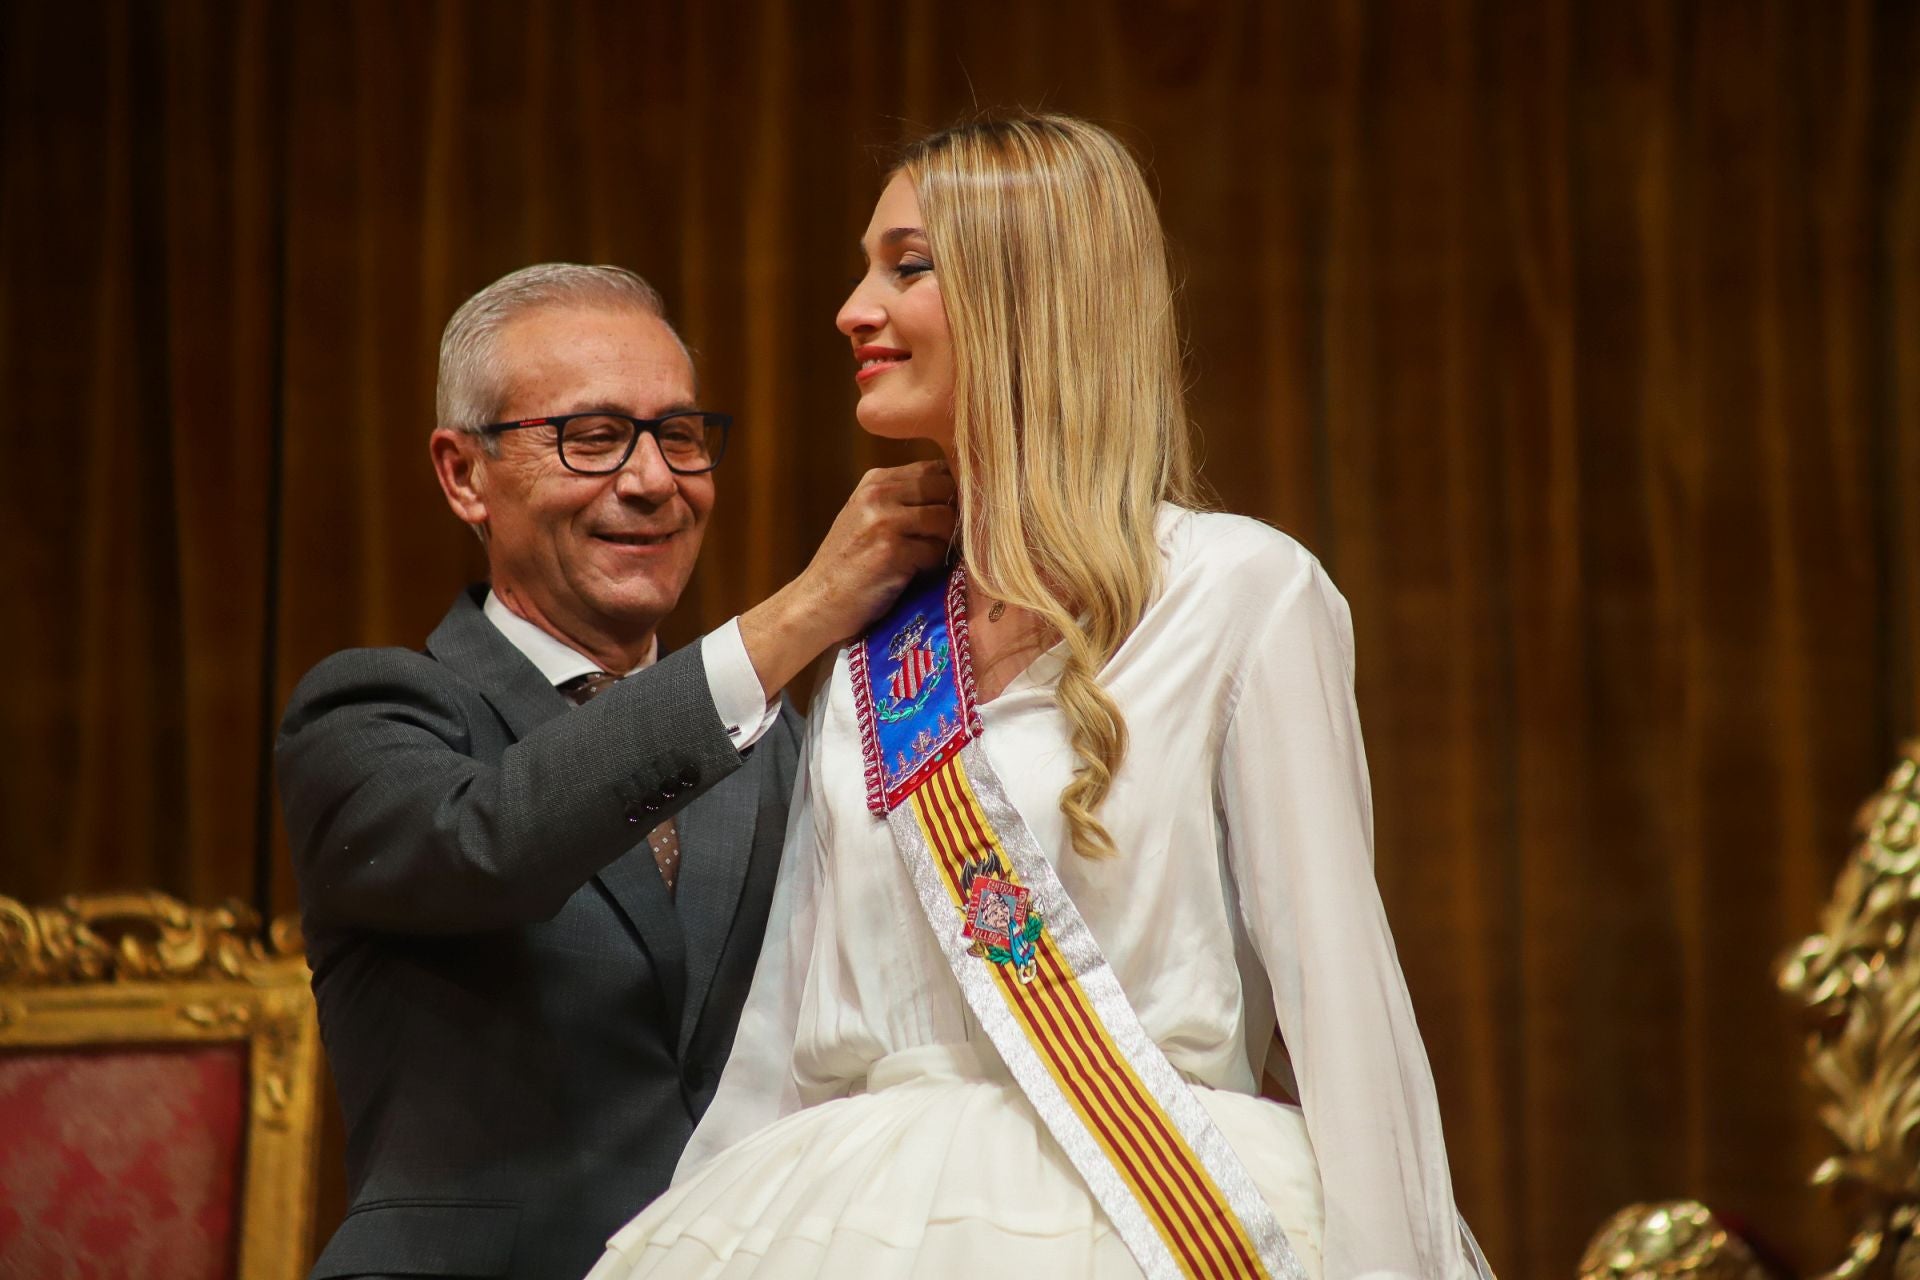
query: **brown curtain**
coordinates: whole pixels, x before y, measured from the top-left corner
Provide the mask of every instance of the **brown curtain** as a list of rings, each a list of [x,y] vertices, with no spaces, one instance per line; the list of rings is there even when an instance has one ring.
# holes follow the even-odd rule
[[[1845,1222],[1803,1183],[1825,1148],[1798,1078],[1799,1037],[1768,967],[1812,922],[1846,847],[1849,815],[1920,720],[1920,86],[1917,6],[1850,0],[1029,4],[751,0],[711,5],[25,0],[5,10],[0,181],[0,346],[8,472],[1,510],[0,891],[41,900],[75,889],[152,884],[196,900],[251,894],[260,724],[312,662],[343,645],[419,643],[480,558],[432,484],[425,454],[437,331],[463,296],[512,267],[544,259],[624,262],[659,284],[700,357],[704,400],[743,421],[700,574],[670,630],[683,639],[743,608],[796,572],[860,469],[888,457],[851,426],[849,364],[832,322],[890,143],[979,105],[1054,106],[1112,124],[1151,161],[1182,262],[1197,411],[1220,503],[1287,527],[1323,557],[1354,606],[1378,814],[1378,870],[1441,1090],[1459,1198],[1504,1275],[1566,1275],[1596,1222],[1630,1198],[1702,1195],[1806,1268],[1836,1261]],[[275,900],[292,905],[282,847]]]

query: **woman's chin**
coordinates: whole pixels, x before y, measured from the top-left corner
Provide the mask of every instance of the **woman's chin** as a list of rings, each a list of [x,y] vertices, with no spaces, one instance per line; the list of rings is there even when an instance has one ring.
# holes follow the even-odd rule
[[[936,415],[891,412],[865,399],[856,404],[856,421],[865,432],[878,438],[904,441],[925,440],[940,444],[950,441],[952,434],[951,420],[940,420]]]

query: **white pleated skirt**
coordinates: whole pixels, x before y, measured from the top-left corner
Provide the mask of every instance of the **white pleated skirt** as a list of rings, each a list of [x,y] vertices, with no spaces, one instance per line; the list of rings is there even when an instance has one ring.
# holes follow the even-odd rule
[[[994,1274],[1056,1280],[1106,1280],[1142,1273],[1084,1183],[990,1047],[930,1046],[896,1053],[876,1064],[864,1092],[794,1113],[725,1151],[669,1190],[615,1236],[587,1280],[845,1276],[860,1280],[974,1280]],[[1317,1169],[1300,1112],[1267,1100],[1195,1086],[1195,1093],[1244,1162],[1310,1277],[1319,1279],[1323,1210]]]

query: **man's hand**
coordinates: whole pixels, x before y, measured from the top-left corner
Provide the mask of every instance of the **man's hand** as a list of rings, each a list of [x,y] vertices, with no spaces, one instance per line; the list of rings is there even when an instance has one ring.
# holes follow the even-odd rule
[[[791,583],[740,617],[742,639],[769,699],[826,648],[855,637],[886,610],[915,575],[940,566],[947,554],[956,525],[955,484],[945,462],[924,462],[867,472],[845,505],[807,568]]]

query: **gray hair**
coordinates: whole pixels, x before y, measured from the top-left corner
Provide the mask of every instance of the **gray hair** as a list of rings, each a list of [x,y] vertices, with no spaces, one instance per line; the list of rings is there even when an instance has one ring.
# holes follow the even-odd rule
[[[448,321],[440,343],[436,409],[437,425],[471,433],[496,420],[506,394],[505,375],[498,358],[498,336],[511,321],[528,312],[551,307],[632,309],[661,319],[685,352],[685,344],[666,319],[664,303],[658,291],[636,273],[618,266],[548,263],[523,267],[493,282],[464,302]]]

